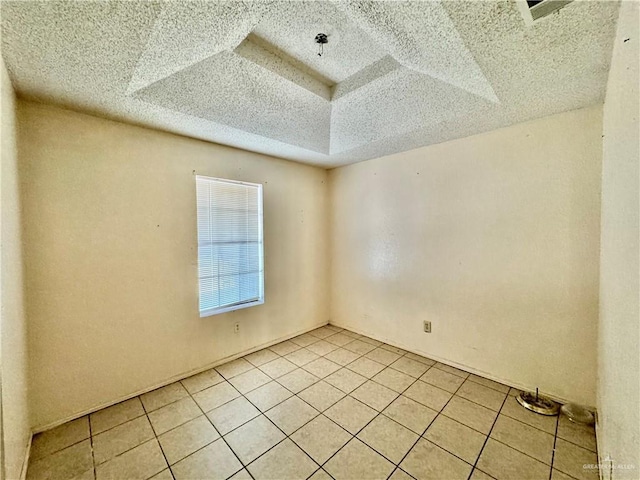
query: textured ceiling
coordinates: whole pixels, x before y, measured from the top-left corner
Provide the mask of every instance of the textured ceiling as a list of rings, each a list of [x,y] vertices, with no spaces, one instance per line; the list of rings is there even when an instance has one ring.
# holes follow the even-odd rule
[[[23,98],[46,102],[111,118],[317,165],[333,167],[457,138],[603,101],[618,8],[617,1],[575,0],[563,9],[531,25],[526,24],[514,0],[474,1],[193,1],[158,2],[134,1],[90,1],[2,1],[2,52],[15,87]],[[323,31],[330,40],[319,58],[314,36]]]

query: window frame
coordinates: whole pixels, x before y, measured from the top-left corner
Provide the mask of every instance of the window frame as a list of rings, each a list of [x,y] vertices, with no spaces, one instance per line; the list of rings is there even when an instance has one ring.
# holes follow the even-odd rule
[[[263,185],[261,184],[227,179],[202,175],[196,175],[196,230],[197,242],[198,298],[198,307],[200,319],[202,318],[264,304],[265,303],[264,274],[264,233],[263,222],[264,218],[263,207]],[[198,214],[197,210],[198,204],[197,185],[198,179],[217,182],[243,185],[250,187],[257,187],[258,191],[259,235],[259,295],[258,299],[240,302],[222,307],[216,307],[200,310],[200,253],[200,246],[197,223],[198,223]]]

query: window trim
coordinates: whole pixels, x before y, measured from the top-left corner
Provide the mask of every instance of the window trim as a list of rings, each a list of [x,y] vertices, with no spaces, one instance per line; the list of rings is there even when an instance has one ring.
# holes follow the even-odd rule
[[[259,282],[260,294],[258,299],[235,303],[235,304],[201,310],[199,309],[200,295],[200,278],[198,274],[198,303],[199,317],[202,318],[264,304],[265,302],[264,273],[264,232],[263,223],[264,219],[263,200],[263,184],[240,181],[202,175],[196,175],[196,222],[197,220],[197,181],[200,179],[243,185],[253,187],[257,187],[259,192],[258,197],[258,207],[260,220],[259,225],[260,251],[260,263],[259,265],[261,273],[259,277]],[[197,263],[198,270],[200,262],[198,253]],[[196,238],[197,244],[199,246],[199,240]],[[196,236],[198,236],[196,227]],[[199,247],[195,250],[199,251]]]

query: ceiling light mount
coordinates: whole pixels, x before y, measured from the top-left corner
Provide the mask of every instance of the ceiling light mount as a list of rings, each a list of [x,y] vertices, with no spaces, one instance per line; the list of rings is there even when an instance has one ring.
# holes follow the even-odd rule
[[[328,36],[324,33],[318,33],[315,37],[315,41],[318,45],[318,56],[322,56],[324,44],[328,44]]]

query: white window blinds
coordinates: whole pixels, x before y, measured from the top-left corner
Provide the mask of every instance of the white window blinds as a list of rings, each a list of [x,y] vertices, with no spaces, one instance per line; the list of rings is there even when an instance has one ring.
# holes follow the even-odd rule
[[[198,273],[199,277],[199,308],[201,317],[264,303],[263,238],[262,185],[197,176]]]

